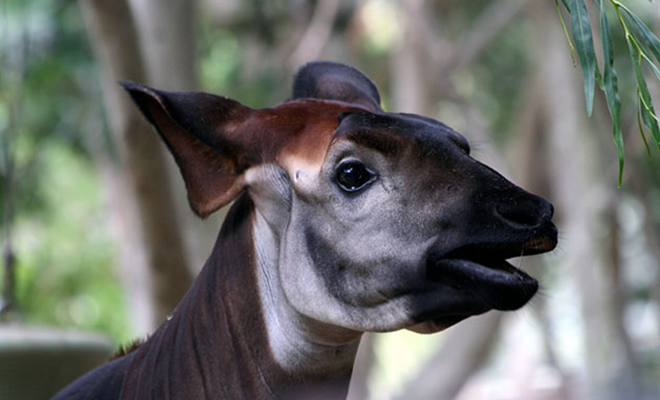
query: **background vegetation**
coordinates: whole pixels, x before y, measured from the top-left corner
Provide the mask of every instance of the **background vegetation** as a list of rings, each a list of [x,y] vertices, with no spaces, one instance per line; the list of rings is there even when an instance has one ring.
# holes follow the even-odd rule
[[[191,217],[177,172],[154,137],[149,131],[115,83],[129,79],[172,90],[203,90],[228,96],[254,107],[270,106],[287,98],[293,72],[305,61],[321,58],[354,64],[374,79],[381,90],[386,109],[423,113],[444,121],[471,139],[476,157],[496,167],[518,183],[553,200],[561,233],[559,251],[522,265],[540,279],[544,288],[532,306],[513,314],[488,313],[433,337],[402,333],[368,336],[356,369],[353,399],[652,399],[660,395],[660,155],[655,151],[648,152],[638,132],[637,80],[623,29],[612,23],[613,62],[618,76],[626,167],[618,190],[619,160],[612,139],[612,121],[604,93],[596,91],[591,119],[586,116],[582,73],[573,64],[554,1],[512,0],[327,0],[201,0],[195,1],[115,0],[4,0],[0,5],[0,190],[4,266],[13,263],[16,269],[15,303],[2,303],[4,323],[43,324],[105,331],[118,345],[152,330],[169,312],[205,260],[220,224],[221,216],[202,222]],[[621,1],[654,30],[660,23],[657,5],[643,0]],[[660,90],[653,68],[646,62],[639,71],[647,77],[649,95],[657,100]],[[586,2],[596,43],[601,43],[597,2]],[[603,70],[602,51],[594,46],[595,63]],[[609,21],[616,21],[615,9],[607,7]],[[154,138],[153,142],[137,142],[133,137]]]

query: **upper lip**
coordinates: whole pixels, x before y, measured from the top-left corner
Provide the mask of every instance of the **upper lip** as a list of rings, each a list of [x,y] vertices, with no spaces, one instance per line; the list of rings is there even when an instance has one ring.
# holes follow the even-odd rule
[[[490,239],[484,239],[470,243],[467,243],[445,252],[438,258],[451,259],[461,259],[477,261],[480,260],[494,260],[492,259],[504,260],[516,257],[535,255],[551,251],[556,247],[558,233],[554,224],[549,223],[539,229],[536,229],[529,233],[518,237],[508,237],[504,239],[499,239],[495,237]]]
[[[452,250],[429,255],[427,262],[427,278],[432,281],[459,291],[482,307],[503,310],[511,310],[521,308],[538,290],[538,282],[524,272],[510,264],[506,260],[515,257],[538,254],[550,251],[557,245],[557,231],[553,224],[549,224],[541,231],[533,232],[528,236],[513,239],[466,244]]]

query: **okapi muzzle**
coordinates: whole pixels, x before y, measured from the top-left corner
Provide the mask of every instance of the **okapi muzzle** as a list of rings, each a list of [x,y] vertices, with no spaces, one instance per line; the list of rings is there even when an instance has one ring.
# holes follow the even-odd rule
[[[352,67],[328,62],[309,63],[296,74],[292,99],[270,109],[252,109],[233,100],[204,93],[163,92],[135,83],[122,84],[170,149],[180,169],[193,211],[203,218],[234,200],[213,252],[189,292],[170,318],[137,350],[97,370],[59,395],[58,399],[86,399],[83,393],[109,393],[102,399],[344,399],[360,334],[407,329],[428,333],[440,331],[465,318],[492,310],[516,310],[529,301],[539,288],[535,280],[506,261],[511,258],[548,252],[557,245],[557,230],[552,222],[553,208],[549,202],[514,185],[498,173],[472,158],[467,139],[442,123],[420,115],[384,112],[380,106],[380,95],[371,80]]]

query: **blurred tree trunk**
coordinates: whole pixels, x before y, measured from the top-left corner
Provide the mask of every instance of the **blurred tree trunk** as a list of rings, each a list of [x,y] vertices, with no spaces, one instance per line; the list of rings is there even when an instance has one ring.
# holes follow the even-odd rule
[[[140,41],[133,22],[133,16],[126,0],[109,1],[97,0],[80,1],[87,29],[91,37],[93,48],[103,69],[103,81],[107,115],[119,149],[122,163],[122,178],[128,186],[125,192],[136,205],[137,221],[124,223],[125,227],[134,227],[140,235],[128,237],[129,241],[138,240],[143,243],[148,273],[151,281],[151,294],[154,312],[152,326],[159,324],[175,307],[192,282],[186,266],[186,260],[168,177],[163,172],[166,168],[163,145],[117,82],[124,80],[145,81],[147,76],[138,44]],[[132,268],[140,268],[140,265],[124,266],[123,273],[133,275]]]
[[[512,145],[508,146],[507,157],[508,163],[514,173],[515,181],[528,190],[549,199],[554,203],[550,180],[549,159],[552,155],[548,154],[547,123],[545,119],[545,109],[542,103],[545,77],[535,67],[527,80],[524,91],[519,102],[519,109],[515,114],[519,116],[511,128],[514,132],[514,139]],[[560,380],[557,390],[558,399],[570,399],[569,388],[569,378],[560,364],[551,317],[548,298],[542,295],[537,295],[533,300],[532,311],[538,316],[542,337],[543,353],[545,360],[554,370]],[[534,258],[525,262],[533,276],[542,277],[551,275],[543,273],[548,265],[538,258]],[[536,42],[531,41],[530,46],[530,59],[534,62],[532,49]],[[535,16],[531,13],[526,16],[532,20]],[[557,222],[560,227],[562,222]],[[545,286],[542,281],[541,286]]]
[[[369,333],[365,333],[361,339],[356,359],[354,365],[347,400],[365,400],[369,399],[369,389],[368,384],[370,372],[374,362],[375,362],[374,345],[375,334]]]
[[[183,0],[129,0],[130,7],[133,12],[135,25],[141,46],[141,52],[147,72],[147,82],[164,90],[194,90],[198,87],[196,72],[197,57],[194,24],[195,1]]]
[[[128,0],[135,19],[135,24],[141,46],[141,52],[147,73],[146,83],[159,89],[177,91],[193,91],[198,89],[196,38],[195,19],[197,2],[186,0]],[[187,264],[193,274],[197,273],[204,264],[215,242],[224,212],[219,212],[207,219],[203,220],[195,216],[190,209],[183,180],[173,158],[168,155],[166,157],[167,172],[173,191],[172,195],[184,240]]]
[[[296,48],[290,56],[288,61],[290,69],[295,70],[305,63],[318,59],[327,43],[331,35],[333,26],[341,1],[342,0],[326,0],[316,4],[314,11],[308,26],[301,38]]]
[[[430,109],[430,97],[427,70],[429,65],[428,48],[425,42],[424,24],[420,23],[425,17],[424,13],[428,11],[425,0],[397,0],[400,11],[399,15],[403,33],[402,41],[394,52],[391,58],[392,108],[400,112],[409,112],[428,116]]]
[[[443,343],[430,359],[420,370],[417,376],[405,385],[398,399],[435,400],[450,400],[455,398],[468,380],[478,368],[482,365],[489,354],[502,320],[502,312],[491,311],[481,316],[471,318],[458,324],[442,334]]]
[[[606,183],[602,171],[603,162],[598,141],[602,135],[591,134],[587,129],[584,102],[581,93],[582,85],[572,65],[561,27],[546,17],[553,11],[554,4],[548,3],[535,9],[535,25],[538,30],[537,57],[537,68],[542,77],[545,113],[547,124],[548,152],[552,155],[550,167],[554,172],[553,190],[565,233],[564,250],[568,256],[566,269],[575,271],[575,284],[580,297],[582,317],[584,322],[583,333],[586,360],[585,393],[576,393],[577,398],[588,400],[613,398],[610,385],[613,375],[620,371],[616,364],[624,364],[626,369],[634,370],[631,360],[615,350],[620,346],[625,347],[626,339],[616,327],[623,318],[616,260],[609,259],[617,254],[608,253],[606,238],[602,235],[604,225],[614,221],[603,218],[613,201],[614,182]],[[610,232],[610,250],[619,245],[615,234],[616,226],[610,225],[614,230]]]

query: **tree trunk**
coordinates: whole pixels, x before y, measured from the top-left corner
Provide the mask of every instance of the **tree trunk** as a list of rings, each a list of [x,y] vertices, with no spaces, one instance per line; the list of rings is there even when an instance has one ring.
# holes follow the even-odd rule
[[[375,334],[371,333],[365,333],[361,339],[357,356],[354,365],[347,400],[365,400],[369,399],[369,390],[368,385],[369,377],[374,360],[374,344]]]
[[[128,0],[135,18],[136,29],[139,34],[141,49],[147,73],[146,83],[160,89],[178,91],[192,91],[198,89],[196,39],[195,22],[196,2],[185,0]],[[185,186],[173,158],[166,155],[167,174],[173,189],[172,194],[184,240],[187,264],[191,269],[191,273],[196,274],[204,264],[214,244],[224,213],[219,212],[204,220],[197,217],[191,212],[187,199]]]
[[[450,400],[455,398],[473,373],[481,366],[489,353],[495,336],[499,329],[502,319],[502,313],[492,311],[484,315],[468,319],[451,328],[444,334],[442,346],[436,351],[430,360],[420,370],[417,376],[406,385],[397,399],[434,400]]]
[[[548,151],[551,155],[549,168],[554,171],[551,184],[564,238],[571,238],[563,241],[563,250],[567,256],[565,270],[572,271],[573,283],[578,293],[584,325],[583,332],[586,365],[584,371],[585,393],[575,393],[576,397],[584,400],[607,399],[607,393],[604,389],[610,365],[608,361],[610,333],[607,317],[609,303],[606,293],[606,271],[601,261],[600,252],[596,239],[596,222],[603,211],[604,204],[601,178],[598,173],[598,155],[593,133],[587,131],[585,104],[581,92],[582,85],[577,72],[572,66],[565,39],[558,24],[547,17],[554,11],[554,4],[548,3],[535,8],[534,19],[538,34],[536,59],[538,72],[543,77],[542,81],[544,97],[545,120],[547,124]]]
[[[109,1],[99,0],[86,0],[80,2],[87,29],[91,37],[94,50],[102,66],[105,101],[109,122],[120,151],[125,181],[129,188],[126,192],[131,194],[131,201],[135,201],[137,218],[135,228],[139,233],[139,240],[144,243],[146,264],[151,278],[151,293],[154,304],[154,326],[160,323],[174,308],[191,284],[191,278],[187,270],[184,250],[168,179],[165,173],[164,147],[151,128],[116,82],[125,80],[146,81],[146,75],[138,45],[139,41],[133,22],[133,18],[126,0]],[[129,270],[140,266],[132,265]]]
[[[418,22],[424,19],[424,14],[427,10],[426,0],[398,0],[401,22],[403,29],[403,37],[402,41],[394,52],[391,59],[392,108],[398,112],[408,112],[429,115],[429,85],[427,81],[428,54],[424,39],[423,24]]]

